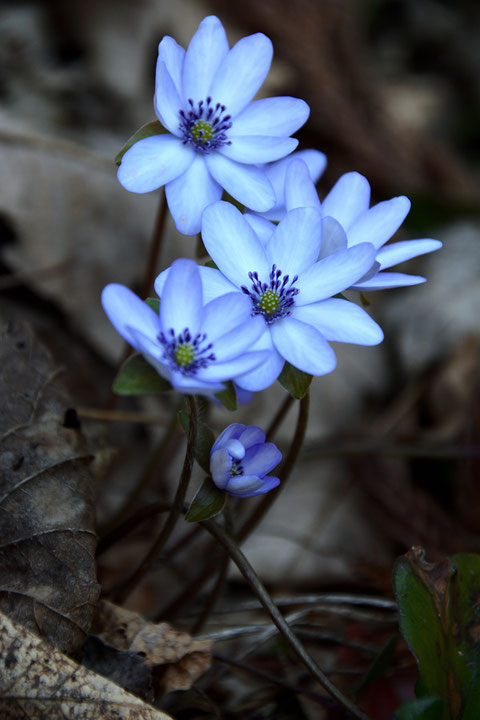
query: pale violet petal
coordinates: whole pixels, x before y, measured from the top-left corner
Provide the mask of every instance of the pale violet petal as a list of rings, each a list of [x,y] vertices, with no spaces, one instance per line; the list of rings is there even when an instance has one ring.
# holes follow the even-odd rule
[[[270,265],[276,264],[277,268],[292,278],[308,269],[317,260],[321,245],[322,229],[322,218],[319,210],[312,208],[298,208],[289,212],[280,222],[266,246],[266,255]]]
[[[219,148],[219,152],[226,157],[234,161],[247,164],[267,163],[280,159],[293,152],[298,144],[298,140],[294,138],[256,135],[250,135],[231,137],[229,132],[230,144],[226,144]]]
[[[263,170],[254,166],[250,166],[235,162],[218,152],[212,152],[206,156],[205,160],[212,176],[231,196],[250,209],[262,212],[273,206],[275,198],[273,189]]]
[[[212,447],[211,452],[212,452],[219,448],[225,448],[230,439],[234,438],[238,439],[240,437],[246,426],[242,424],[238,423],[232,423],[221,433],[214,443]]]
[[[238,287],[250,283],[248,273],[255,270],[261,275],[267,275],[270,270],[263,247],[255,234],[240,212],[231,204],[222,201],[209,206],[204,212],[202,220],[202,238],[208,253],[223,274]]]
[[[182,73],[185,51],[172,37],[165,36],[159,44],[158,51],[158,56],[156,72],[158,79],[159,66],[164,63],[169,74],[173,81],[179,97],[182,98]]]
[[[167,70],[165,63],[161,62],[157,64],[157,71],[156,86],[154,100],[155,111],[161,123],[174,135],[178,137],[182,136],[179,126],[180,123],[179,110],[182,106],[182,102],[175,86],[174,82]]]
[[[230,139],[237,136],[260,135],[282,137],[288,137],[301,127],[307,120],[310,110],[308,105],[303,100],[285,96],[262,99],[251,102],[240,114],[236,116],[228,134]]]
[[[335,218],[343,227],[347,232],[354,221],[368,209],[370,201],[370,186],[367,179],[363,176],[356,172],[349,172],[340,177],[340,178],[324,199],[322,206],[322,212],[324,216],[330,216]]]
[[[282,458],[282,454],[274,444],[262,442],[262,443],[249,447],[246,452],[242,462],[242,467],[246,475],[253,475],[262,476],[266,474],[276,467],[280,462]]]
[[[203,266],[199,266],[199,270],[202,283],[204,303],[208,303],[216,298],[235,291],[238,291],[238,287],[229,281],[219,270],[212,268]]]
[[[348,229],[346,228],[349,242],[349,246],[364,242],[372,243],[377,249],[381,248],[387,241],[397,230],[403,222],[409,211],[411,204],[409,199],[403,195],[377,204],[358,217]]]
[[[164,285],[161,297],[160,310],[160,319],[165,334],[172,328],[177,336],[187,328],[193,337],[197,335],[201,327],[203,305],[202,286],[198,268],[194,261],[185,259],[178,259],[171,265],[167,280]]]
[[[229,114],[234,117],[242,111],[255,95],[261,86],[269,70],[273,54],[273,49],[271,41],[262,32],[240,39],[222,61],[216,73],[211,87],[210,94],[215,101],[225,105]]]
[[[226,381],[236,379],[240,375],[252,371],[262,364],[268,356],[266,351],[253,351],[251,352],[245,352],[233,359],[223,362],[213,362],[205,368],[201,368],[196,372],[196,376],[201,380],[212,382],[215,381]]]
[[[226,489],[227,492],[235,496],[242,497],[250,497],[265,493],[276,487],[280,484],[280,480],[274,477],[266,476],[260,479],[256,478],[256,476],[238,476],[238,478],[243,478],[243,483],[238,480],[232,485],[232,481],[236,478],[232,478]]]
[[[376,258],[379,263],[382,270],[415,257],[435,251],[441,248],[442,244],[440,241],[432,239],[420,239],[414,240],[396,242],[381,248],[377,253]]]
[[[227,442],[226,448],[231,456],[236,460],[242,460],[245,455],[245,449],[243,445],[238,439],[232,439]]]
[[[246,449],[254,445],[265,442],[265,432],[260,428],[256,426],[246,426],[239,436],[239,440]]]
[[[212,203],[221,199],[222,189],[218,183],[211,177],[201,153],[195,153],[194,161],[183,175],[169,183],[166,187],[166,195],[169,208],[175,222],[178,231],[187,235],[194,235],[200,231],[202,214],[205,208]]]
[[[338,251],[347,249],[348,245],[348,241],[346,233],[340,223],[335,219],[331,217],[324,217],[322,223],[323,230],[322,239],[322,243],[318,260],[321,259]]]
[[[137,351],[142,352],[144,347],[143,343],[139,344],[138,340],[131,331],[132,327],[137,329],[154,343],[161,329],[159,316],[144,302],[128,288],[119,284],[109,284],[103,290],[101,299],[104,310],[112,324],[120,335],[132,345]]]
[[[258,215],[248,213],[243,214],[244,218],[252,228],[262,244],[265,247],[269,239],[271,238],[276,226],[268,220]]]
[[[228,41],[222,24],[216,16],[208,16],[202,20],[187,49],[183,65],[182,85],[183,89],[183,98],[186,104],[190,98],[196,103],[201,100],[205,100],[211,93],[212,81],[217,70],[229,51]]]
[[[251,317],[251,311],[252,307],[250,299],[236,288],[234,292],[230,292],[219,297],[207,303],[204,308],[201,328],[201,332],[206,334],[211,342],[216,341],[219,337],[229,334],[239,326],[247,322]]]
[[[308,168],[306,164],[303,160],[293,157],[287,167],[285,178],[285,206],[287,211],[295,208],[304,207],[312,207],[320,209],[320,203],[316,189]]]
[[[215,356],[219,362],[225,362],[230,360],[241,353],[251,349],[252,345],[256,342],[265,330],[265,323],[263,318],[259,316],[252,317],[250,313],[242,325],[239,325],[215,340],[213,350]]]
[[[236,384],[242,389],[249,390],[256,392],[267,388],[277,379],[281,372],[284,364],[284,360],[273,345],[270,332],[266,324],[265,330],[263,334],[253,347],[254,350],[263,349],[268,351],[267,358],[252,372],[245,373],[235,379]]]
[[[290,364],[304,372],[317,376],[329,373],[336,368],[336,358],[334,352],[320,332],[313,327],[292,317],[288,317],[272,323],[271,330],[273,342],[277,350]]]
[[[333,298],[292,309],[292,317],[312,326],[318,330],[324,336],[327,341],[333,341],[367,345],[375,345],[383,341],[383,333],[379,325],[360,307],[354,303],[342,299]]]
[[[192,163],[195,157],[195,152],[191,147],[184,145],[180,139],[170,134],[164,134],[147,137],[135,143],[124,155],[118,170],[117,177],[122,186],[131,192],[146,193],[158,188],[182,175]]]
[[[180,372],[173,372],[170,381],[175,390],[184,394],[197,394],[204,395],[208,397],[225,389],[224,383],[218,382],[206,382],[201,380],[195,375],[186,375]]]
[[[218,488],[224,490],[230,479],[230,475],[232,468],[232,459],[226,448],[220,448],[212,451],[210,458],[210,471],[213,481]]]
[[[364,243],[355,247],[342,251],[337,252],[320,260],[300,275],[296,285],[300,291],[295,300],[296,305],[301,306],[325,299],[345,290],[351,286],[368,271],[375,260],[375,249],[369,243]]]
[[[426,278],[407,274],[391,272],[379,272],[372,279],[354,283],[351,287],[352,290],[368,291],[390,289],[400,287],[417,285],[426,282]]]

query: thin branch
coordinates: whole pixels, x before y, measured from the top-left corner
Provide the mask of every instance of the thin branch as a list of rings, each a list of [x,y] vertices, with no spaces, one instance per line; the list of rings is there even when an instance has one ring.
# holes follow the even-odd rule
[[[119,525],[110,531],[105,533],[100,539],[98,543],[96,555],[98,557],[107,551],[113,545],[135,530],[138,526],[148,519],[160,513],[168,512],[171,508],[171,503],[158,502],[139,509],[131,516]]]
[[[165,192],[163,187],[160,192],[160,199],[150,246],[150,251],[146,267],[142,286],[141,297],[146,298],[150,293],[153,285],[153,281],[155,277],[163,239],[167,214],[167,206]]]
[[[154,425],[166,425],[165,420],[157,415],[152,415],[134,411],[108,410],[97,408],[86,408],[80,407],[75,410],[79,419],[86,420],[91,420],[105,422],[121,422],[136,423]]]
[[[256,595],[262,605],[272,618],[279,631],[309,671],[334,698],[358,720],[372,720],[367,715],[353,704],[329,679],[309,654],[293,632],[258,577],[247,559],[237,544],[224,528],[212,520],[202,522],[203,526],[222,544]]]
[[[294,399],[289,393],[285,399],[284,399],[277,412],[266,431],[266,440],[271,441],[276,432],[283,421],[293,403]]]

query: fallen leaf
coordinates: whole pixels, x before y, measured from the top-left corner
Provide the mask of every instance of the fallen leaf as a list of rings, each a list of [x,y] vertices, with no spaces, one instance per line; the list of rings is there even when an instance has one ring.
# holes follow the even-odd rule
[[[153,708],[110,681],[78,664],[20,625],[16,625],[0,611],[0,717],[4,720],[92,720],[172,720],[169,716]]]
[[[79,429],[63,427],[65,412],[71,402],[59,383],[60,370],[54,366],[48,352],[22,323],[0,320],[1,333],[0,350],[2,408],[0,415],[0,505],[2,516],[0,531],[0,609],[12,618],[43,637],[64,652],[75,653],[80,651],[91,623],[100,588],[96,582],[93,481],[89,468],[91,458]]]
[[[155,624],[147,621],[137,613],[117,606],[107,601],[102,601],[99,606],[98,613],[94,622],[93,629],[103,641],[120,649],[133,651],[141,655],[153,669],[154,689],[157,697],[172,691],[189,689],[196,679],[210,667],[212,642],[208,640],[196,640],[186,633],[177,631],[166,623]]]

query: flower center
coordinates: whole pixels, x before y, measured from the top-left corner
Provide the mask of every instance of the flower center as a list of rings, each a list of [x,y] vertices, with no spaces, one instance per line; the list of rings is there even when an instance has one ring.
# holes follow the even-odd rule
[[[230,477],[233,477],[238,475],[242,475],[244,472],[243,466],[239,463],[232,461],[232,467],[230,473]]]
[[[207,97],[206,102],[202,100],[195,104],[192,99],[188,99],[189,110],[179,110],[180,120],[179,129],[183,135],[183,144],[192,144],[197,151],[206,152],[217,149],[226,144],[231,144],[227,137],[226,132],[232,125],[230,115],[225,114],[227,108],[219,103],[213,106],[211,97]]]
[[[206,367],[212,362],[216,360],[214,353],[210,352],[213,347],[213,343],[207,343],[207,338],[206,334],[198,334],[193,338],[188,328],[176,336],[172,327],[166,334],[161,333],[157,336],[164,349],[163,357],[168,363],[172,369],[180,372],[185,375],[195,375],[198,370]]]
[[[299,293],[299,288],[293,287],[298,279],[297,275],[290,281],[289,275],[285,274],[273,264],[268,283],[260,281],[257,271],[248,272],[248,276],[252,282],[250,289],[245,286],[241,286],[242,291],[251,298],[253,306],[252,315],[262,314],[265,318],[266,322],[270,324],[276,320],[289,316],[291,313],[291,308],[295,303],[294,297]]]

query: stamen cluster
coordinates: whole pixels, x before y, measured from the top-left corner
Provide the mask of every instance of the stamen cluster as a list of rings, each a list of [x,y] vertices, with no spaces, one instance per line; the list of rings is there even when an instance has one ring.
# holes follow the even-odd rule
[[[295,275],[291,281],[288,274],[282,275],[282,271],[273,263],[268,283],[262,282],[259,278],[258,272],[254,271],[249,272],[248,275],[252,283],[250,290],[245,286],[241,286],[241,290],[252,299],[253,306],[252,315],[262,314],[268,324],[280,319],[287,317],[292,313],[290,309],[295,303],[295,296],[299,293],[299,289],[292,286],[298,281],[298,275]]]
[[[219,103],[213,106],[211,97],[207,97],[206,102],[202,100],[195,104],[191,98],[187,99],[191,109],[184,112],[183,108],[179,112],[181,119],[179,129],[183,135],[183,144],[192,144],[197,151],[207,153],[226,144],[231,144],[227,137],[226,132],[232,125],[231,116],[226,113],[226,106]]]
[[[213,347],[213,343],[206,344],[207,337],[205,333],[200,333],[193,337],[187,327],[181,333],[176,336],[173,328],[170,328],[166,336],[163,332],[159,333],[158,339],[164,348],[164,352],[163,357],[173,369],[185,374],[191,375],[196,373],[199,369],[208,367],[208,365],[216,360],[215,353],[209,352]]]

